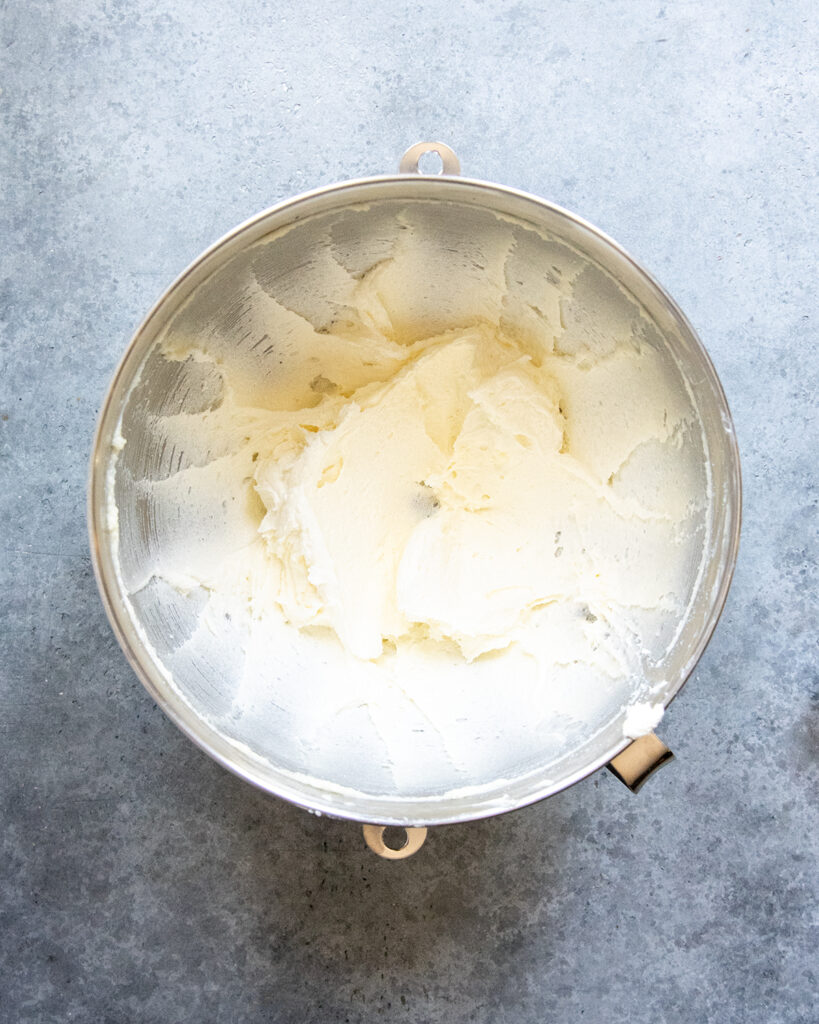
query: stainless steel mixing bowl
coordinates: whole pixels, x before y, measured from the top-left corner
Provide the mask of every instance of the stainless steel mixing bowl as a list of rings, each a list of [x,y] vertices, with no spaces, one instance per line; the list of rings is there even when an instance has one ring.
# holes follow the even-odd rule
[[[681,688],[707,644],[725,601],[736,559],[740,525],[740,476],[738,452],[729,411],[717,374],[689,322],[666,292],[617,244],[574,214],[520,191],[460,176],[456,156],[442,144],[422,143],[405,153],[399,174],[341,182],[285,201],[240,225],[196,260],[161,297],[135,334],[115,374],[101,414],[93,450],[89,494],[91,548],[101,595],[118,640],[149,693],[186,735],[227,768],[265,790],[310,810],[362,822],[416,827],[464,821],[511,810],[556,793],[611,761],[625,780],[635,786],[668,752],[653,735],[630,745],[623,732],[624,694],[613,694],[573,725],[516,722],[508,735],[486,726],[497,717],[497,707],[466,698],[464,734],[488,752],[480,768],[455,770],[425,741],[423,724],[406,720],[407,770],[401,783],[389,774],[376,741],[351,732],[341,717],[317,719],[330,696],[329,682],[294,652],[271,652],[280,686],[290,696],[244,702],[237,694],[242,642],[228,627],[217,637],[198,627],[208,594],[175,590],[151,574],[157,552],[172,545],[179,531],[217,535],[223,525],[219,508],[168,507],[145,485],[207,460],[212,453],[169,449],[162,428],[163,417],[201,412],[219,401],[209,367],[195,361],[167,361],[157,343],[205,333],[221,339],[227,356],[263,384],[276,351],[247,280],[284,294],[320,330],[329,328],[343,303],[333,275],[340,266],[352,281],[387,255],[399,229],[400,212],[409,208],[432,240],[451,251],[454,278],[432,295],[439,283],[429,282],[425,317],[438,328],[459,320],[457,275],[479,281],[513,232],[517,272],[506,274],[512,292],[541,274],[560,274],[561,261],[581,259],[641,310],[657,344],[674,357],[702,421],[702,456],[710,468],[711,499],[707,514],[707,554],[693,581],[690,614],[657,667],[654,698],[667,705]],[[420,174],[417,162],[428,150],[441,154],[444,174]],[[364,833],[375,850],[389,856],[378,828]],[[404,853],[418,846],[418,833]]]

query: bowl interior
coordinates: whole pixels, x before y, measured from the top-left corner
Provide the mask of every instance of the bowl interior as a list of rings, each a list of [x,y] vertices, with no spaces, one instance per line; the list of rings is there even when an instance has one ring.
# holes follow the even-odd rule
[[[281,205],[234,232],[197,261],[162,298],[137,334],[117,373],[101,421],[92,474],[91,513],[96,562],[104,597],[121,641],[147,687],[180,727],[217,759],[257,785],[317,811],[386,823],[441,823],[507,810],[561,789],[606,761],[623,746],[623,709],[648,695],[666,704],[676,694],[708,640],[724,600],[736,552],[739,509],[738,461],[728,409],[713,368],[689,325],[661,289],[611,241],[564,211],[520,194],[468,181],[391,178],[345,184]],[[239,442],[216,418],[228,385],[248,408],[266,408],[284,372],[314,382],[325,367],[300,361],[299,332],[308,329],[333,348],[335,326],[348,319],[364,281],[398,253],[404,286],[389,293],[390,317],[406,341],[491,320],[522,337],[542,331],[544,319],[566,332],[566,281],[585,329],[629,329],[662,354],[669,378],[695,410],[699,426],[684,439],[692,485],[708,493],[687,564],[685,614],[650,619],[639,674],[601,682],[569,669],[550,686],[534,686],[526,665],[488,658],[470,664],[445,652],[438,659],[405,660],[398,675],[329,651],[325,640],[283,624],[259,634],[251,614],[229,614],[198,581],[197,568],[227,554],[256,529],[265,511],[256,501],[231,495],[220,482]]]

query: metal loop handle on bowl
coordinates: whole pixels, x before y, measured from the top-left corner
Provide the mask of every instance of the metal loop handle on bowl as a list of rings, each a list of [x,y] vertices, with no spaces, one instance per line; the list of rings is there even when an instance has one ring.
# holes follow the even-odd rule
[[[456,176],[460,174],[460,162],[454,151],[448,146],[440,142],[419,142],[407,149],[401,159],[399,166],[399,172],[403,174],[424,174],[419,165],[422,157],[429,152],[437,154],[441,162],[441,168],[436,174]]]
[[[397,827],[396,831],[404,831],[404,843],[397,848],[387,845],[383,838],[388,826],[369,824],[363,826],[363,833],[366,844],[373,852],[386,859],[394,860],[407,858],[417,852],[423,844],[427,835],[427,827]]]

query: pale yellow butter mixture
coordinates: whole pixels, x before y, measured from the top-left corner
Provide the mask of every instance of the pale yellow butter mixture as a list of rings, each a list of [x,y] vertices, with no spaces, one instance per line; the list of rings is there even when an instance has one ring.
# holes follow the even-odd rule
[[[224,389],[219,407],[192,418],[205,436],[220,438],[227,454],[196,472],[211,474],[210,493],[244,494],[247,529],[207,563],[176,570],[181,585],[194,582],[260,617],[275,615],[304,630],[326,629],[356,659],[373,660],[411,646],[435,644],[468,661],[516,647],[548,665],[586,663],[613,677],[629,671],[652,614],[679,618],[687,598],[697,546],[696,513],[704,504],[683,440],[695,419],[690,399],[665,356],[613,316],[610,331],[600,310],[589,316],[575,299],[571,279],[544,285],[542,305],[517,322],[475,296],[466,325],[441,332],[402,316],[407,286],[398,258],[376,267],[358,282],[344,319],[324,331],[262,292],[254,295],[256,326],[273,340],[288,338],[280,370],[262,386],[248,374],[222,366]],[[166,358],[212,360],[206,340],[192,338],[189,347],[176,340],[165,348]]]

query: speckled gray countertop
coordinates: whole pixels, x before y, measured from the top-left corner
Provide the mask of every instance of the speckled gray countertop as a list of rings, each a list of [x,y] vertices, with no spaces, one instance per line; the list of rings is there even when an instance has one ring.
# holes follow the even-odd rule
[[[0,801],[0,1019],[4,1021],[195,1022],[546,1022],[815,1022],[817,985],[816,431],[819,24],[812,0],[678,2],[422,3],[78,0],[72,3],[9,4],[2,9],[3,168],[0,333]],[[741,555],[729,602],[710,648],[659,730],[678,756],[635,798],[604,771],[555,798],[510,816],[436,831],[416,858],[395,865],[369,855],[355,826],[312,817],[251,789],[196,750],[157,710],[126,664],[103,614],[90,567],[84,515],[86,468],[95,419],[112,371],[137,322],[178,271],[225,230],[280,198],[343,177],[392,170],[407,144],[431,136],[451,143],[468,173],[532,191],[573,209],[607,231],[652,269],[688,313],[713,357],[735,415],[743,460],[746,510]]]

